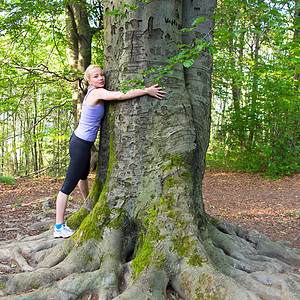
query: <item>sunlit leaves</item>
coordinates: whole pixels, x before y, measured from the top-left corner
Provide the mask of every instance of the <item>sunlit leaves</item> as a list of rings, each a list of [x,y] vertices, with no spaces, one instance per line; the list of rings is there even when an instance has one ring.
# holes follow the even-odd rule
[[[297,144],[297,137],[300,133],[299,120],[299,113],[300,99],[295,78],[300,73],[299,66],[299,43],[295,43],[294,30],[294,1],[250,1],[244,2],[221,0],[216,15],[219,20],[215,29],[215,39],[214,46],[217,51],[214,57],[213,88],[214,88],[213,119],[214,147],[218,147],[219,154],[225,149],[226,158],[236,167],[248,171],[261,171],[276,174],[288,174],[299,169],[299,148]]]
[[[194,26],[198,24],[199,23],[200,23],[204,21],[204,17],[199,17],[201,18],[197,18],[192,24],[192,26]]]
[[[122,7],[123,8],[117,9],[112,10],[114,11],[108,11],[106,12],[106,16],[107,16],[111,15],[116,17],[120,16],[124,18],[127,18],[127,10],[125,9],[133,10],[137,9],[138,6],[134,4],[130,5],[126,3],[124,3]]]
[[[18,165],[18,174],[29,172],[34,164],[30,162],[33,144],[39,149],[40,161],[51,163],[51,156],[43,156],[48,148],[51,148],[53,144],[44,142],[50,131],[55,129],[57,133],[69,132],[72,126],[71,109],[71,102],[66,99],[71,99],[70,89],[67,81],[63,79],[69,72],[66,61],[64,30],[65,25],[63,16],[65,1],[4,1],[0,21],[0,85],[1,89],[0,94],[0,134],[2,149],[2,164],[6,167],[2,170],[7,173],[14,163]],[[5,160],[12,160],[12,164],[4,164]],[[25,156],[28,165],[22,164]],[[56,152],[52,147],[52,154]]]

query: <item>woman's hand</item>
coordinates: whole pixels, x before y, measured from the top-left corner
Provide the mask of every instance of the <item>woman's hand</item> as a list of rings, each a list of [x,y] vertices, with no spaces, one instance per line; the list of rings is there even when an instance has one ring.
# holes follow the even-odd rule
[[[158,99],[163,99],[161,98],[165,97],[166,92],[157,84],[154,85],[149,87],[145,89],[148,95],[149,95]]]

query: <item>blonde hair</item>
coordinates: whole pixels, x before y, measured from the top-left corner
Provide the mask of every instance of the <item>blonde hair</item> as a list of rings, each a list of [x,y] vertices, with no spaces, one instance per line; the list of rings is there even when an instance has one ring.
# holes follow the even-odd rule
[[[95,68],[100,68],[100,69],[102,68],[97,65],[92,65],[94,64],[90,65],[86,68],[86,69],[84,73],[84,78],[87,82],[90,78],[90,74],[91,70]]]

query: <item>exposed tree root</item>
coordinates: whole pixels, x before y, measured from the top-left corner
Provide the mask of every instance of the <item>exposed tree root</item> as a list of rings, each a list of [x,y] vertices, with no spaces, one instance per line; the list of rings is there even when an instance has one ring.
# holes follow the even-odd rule
[[[172,236],[156,241],[153,248],[156,257],[165,256],[161,261],[152,260],[138,275],[132,265],[132,261],[126,262],[126,259],[134,247],[135,242],[130,235],[125,235],[121,230],[106,228],[104,232],[102,242],[88,240],[80,245],[75,245],[73,239],[64,240],[58,239],[53,239],[50,232],[16,242],[1,243],[1,259],[13,258],[22,263],[22,268],[25,272],[0,276],[1,295],[5,299],[82,299],[92,295],[100,299],[165,299],[167,286],[171,285],[184,299],[238,299],[298,299],[300,292],[300,277],[296,267],[300,262],[296,249],[290,249],[279,243],[273,243],[264,236],[227,223],[215,220],[211,222],[199,238],[193,233],[196,227],[192,224],[189,229],[189,249],[184,249],[184,254],[174,243],[174,236],[178,236],[179,230],[175,228]],[[31,265],[26,261],[25,256],[35,261],[35,266]],[[164,235],[164,229],[161,227],[161,234]],[[164,226],[169,227],[166,220]]]
[[[299,250],[289,248],[280,243],[274,243],[261,234],[246,230],[240,227],[205,216],[202,223],[197,222],[193,214],[194,208],[185,201],[187,183],[171,185],[178,178],[174,175],[167,189],[161,191],[160,200],[146,205],[133,220],[125,212],[105,206],[106,197],[100,197],[98,210],[108,212],[101,215],[91,213],[72,238],[65,240],[52,238],[52,230],[35,237],[30,237],[14,242],[0,243],[0,260],[15,259],[24,273],[0,275],[0,295],[5,299],[27,299],[44,300],[86,299],[92,296],[102,300],[115,299],[148,299],[155,300],[165,299],[167,286],[171,285],[183,299],[228,299],[232,300],[255,299],[298,299],[300,294],[300,277],[297,268],[300,264]],[[94,223],[93,231],[88,231]],[[88,236],[94,233],[94,239]],[[101,217],[94,220],[95,216]]]
[[[59,245],[63,240],[55,239],[51,238],[50,232],[46,232],[37,236],[33,236],[24,238],[18,241],[9,241],[0,243],[0,260],[2,261],[10,259],[14,260],[19,266],[22,271],[32,271],[34,268],[34,266],[30,265],[27,260],[26,257],[31,259],[34,263],[35,259],[35,256],[38,256],[57,245]]]
[[[166,299],[166,290],[169,280],[169,279],[165,271],[161,270],[158,270],[153,266],[141,273],[136,280],[132,282],[132,283],[124,292],[114,299],[122,300],[141,299]]]
[[[232,300],[251,299],[259,299],[254,293],[248,290],[224,274],[218,271],[211,265],[207,264],[202,266],[203,267],[195,266],[191,267],[187,261],[188,260],[183,260],[180,267],[180,271],[171,282],[174,289],[185,299],[228,299]]]
[[[204,244],[211,258],[217,266],[221,269],[223,273],[228,275],[263,299],[298,299],[300,290],[300,280],[299,271],[300,261],[299,250],[289,248],[278,242],[273,242],[263,235],[225,222],[215,220],[213,225],[210,229],[211,242],[207,241]]]
[[[73,247],[75,242],[70,239],[61,244],[62,240],[57,240],[53,238],[50,232],[49,233],[38,236],[35,240],[31,238],[19,242],[19,244],[13,243],[9,243],[8,248],[4,249],[3,254],[7,259],[7,250],[11,247],[16,247],[19,252],[13,251],[12,254],[19,253],[19,255],[15,256],[16,262],[20,255],[23,257],[24,261],[20,260],[25,267],[26,268],[31,267],[30,271],[30,273],[25,272],[14,274],[2,275],[0,278],[0,295],[6,295],[19,293],[35,289],[61,279],[73,273],[88,272],[99,268],[101,257],[101,251],[98,251],[98,243],[91,239],[79,247]],[[36,267],[32,268],[25,260],[24,256],[32,260],[34,259],[36,263]],[[44,239],[48,237],[48,241]],[[35,260],[39,257],[39,261]]]

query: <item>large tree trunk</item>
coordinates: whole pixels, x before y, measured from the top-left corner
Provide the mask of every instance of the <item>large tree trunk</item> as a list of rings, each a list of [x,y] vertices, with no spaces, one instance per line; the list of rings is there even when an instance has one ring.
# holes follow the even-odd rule
[[[15,259],[29,272],[0,277],[1,294],[8,295],[29,291],[28,293],[12,296],[8,299],[90,299],[94,296],[99,299],[165,299],[167,286],[171,285],[183,299],[296,299],[299,294],[299,275],[296,268],[300,261],[295,249],[290,249],[278,243],[273,243],[262,235],[212,218],[205,213],[202,196],[202,181],[205,165],[205,155],[209,139],[212,59],[209,51],[204,51],[196,63],[189,70],[179,66],[163,82],[168,93],[166,99],[161,101],[145,96],[135,100],[110,104],[106,109],[106,114],[101,131],[100,156],[96,179],[89,197],[80,211],[68,220],[68,224],[78,228],[74,236],[63,243],[48,237],[50,233],[15,243],[1,245],[1,257],[12,256],[9,252],[13,248]],[[211,18],[216,1],[162,1],[152,0],[146,3],[139,2],[138,10],[128,12],[128,18],[107,17],[105,24],[106,42],[105,70],[109,88],[115,89],[119,81],[133,78],[136,72],[164,64],[165,60],[176,53],[178,44],[192,42],[195,36],[191,32],[182,36],[181,26],[189,26],[197,17],[204,16],[206,21],[197,27],[196,37],[210,42],[212,36],[213,22]],[[106,9],[120,9],[116,3],[106,1]],[[38,262],[33,267],[25,261],[24,255]]]

